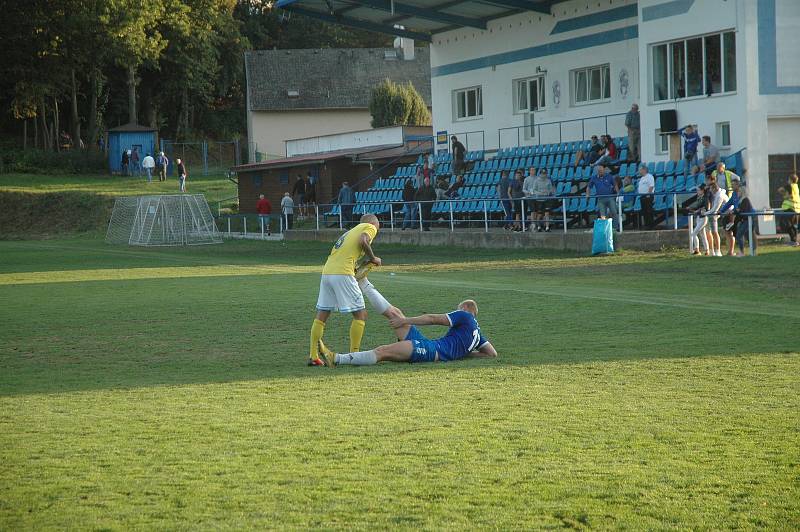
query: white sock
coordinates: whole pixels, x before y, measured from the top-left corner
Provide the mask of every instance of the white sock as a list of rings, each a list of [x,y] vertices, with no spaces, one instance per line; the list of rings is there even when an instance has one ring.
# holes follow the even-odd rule
[[[373,308],[380,314],[382,314],[392,307],[389,303],[367,278],[364,278],[359,281],[359,285],[364,295],[369,301]]]
[[[373,365],[377,363],[377,357],[374,350],[365,351],[341,354],[337,354],[335,357],[335,363],[338,365]]]

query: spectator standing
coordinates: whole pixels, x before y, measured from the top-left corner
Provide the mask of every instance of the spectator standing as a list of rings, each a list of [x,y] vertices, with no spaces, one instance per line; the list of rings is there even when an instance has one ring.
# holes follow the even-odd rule
[[[354,194],[348,182],[344,181],[338,195],[338,201],[341,210],[343,223],[346,227],[351,223],[354,200]]]
[[[466,148],[463,145],[454,134],[451,138],[452,145],[451,150],[453,157],[453,170],[456,175],[463,175],[465,164],[464,160],[466,152]]]
[[[550,231],[549,209],[551,200],[550,199],[555,193],[555,188],[547,173],[547,170],[543,168],[539,173],[534,181],[532,193],[533,199],[533,216],[537,232],[545,231],[546,233]],[[544,229],[542,226],[542,219],[544,222]]]
[[[130,159],[128,150],[123,150],[121,161],[122,175],[129,175],[129,165]]]
[[[508,230],[512,229],[513,217],[513,209],[510,194],[510,189],[511,181],[509,178],[507,170],[501,170],[501,177],[497,189],[497,194],[501,201],[505,215],[505,222],[504,229]]]
[[[523,209],[524,203],[523,199],[524,195],[523,188],[523,172],[519,169],[515,171],[515,176],[510,185],[509,190],[515,215],[514,231],[522,231],[521,220],[525,215]]]
[[[637,184],[637,192],[641,198],[641,214],[644,219],[646,229],[652,229],[654,225],[653,204],[653,194],[655,186],[655,181],[653,176],[646,165],[641,165],[639,169],[640,178]]]
[[[721,257],[722,255],[720,248],[720,237],[718,227],[719,213],[721,208],[729,199],[725,191],[717,184],[716,180],[712,179],[710,185],[711,198],[708,212],[709,220],[708,222],[711,234],[710,245],[713,256]]]
[[[105,150],[105,140],[103,136],[101,136],[103,135],[99,136],[97,142],[97,146],[99,151],[104,152]]]
[[[178,158],[176,160],[177,165],[176,170],[178,175],[179,185],[179,192],[186,192],[186,180],[188,176],[187,171],[182,159]]]
[[[305,182],[299,173],[298,175],[292,191],[295,200],[298,207],[299,215],[301,219],[305,216],[306,186],[306,180]]]
[[[159,154],[156,160],[156,163],[159,175],[159,181],[166,181],[167,170],[169,163],[169,159],[165,155],[163,151],[159,153]]]
[[[142,161],[142,167],[145,171],[148,183],[152,183],[152,174],[155,168],[155,160],[148,152]]]
[[[788,179],[787,182],[789,189],[789,194],[793,203],[793,207],[796,212],[800,212],[800,188],[798,185],[799,178],[796,174],[792,174]]]
[[[430,231],[430,225],[432,213],[433,202],[436,198],[436,193],[432,184],[429,175],[423,178],[423,184],[416,192],[415,200],[421,202],[419,208],[421,209],[422,217],[422,229],[425,231]]]
[[[785,212],[777,218],[782,232],[786,232],[789,236],[789,245],[796,246],[800,246],[797,239],[798,234],[797,229],[798,216],[800,213],[800,209],[796,209],[791,195],[791,191],[781,186],[778,191],[782,199],[781,210]]]
[[[707,135],[702,137],[703,155],[703,161],[700,169],[707,174],[711,173],[717,166],[720,161],[720,155],[719,148],[712,144],[711,141],[710,136]]]
[[[625,123],[628,133],[628,143],[629,155],[628,160],[636,162],[640,161],[640,116],[638,104],[634,103],[631,107],[630,111],[626,114]]]
[[[416,222],[416,206],[415,201],[416,189],[414,185],[414,180],[410,179],[407,179],[403,188],[402,197],[404,203],[403,208],[404,219],[401,228],[403,230],[414,227]]]
[[[614,178],[609,168],[599,164],[597,174],[592,176],[586,188],[586,197],[589,198],[593,187],[597,198],[597,207],[600,218],[611,218],[615,229],[618,229],[616,198],[619,189]]]
[[[534,183],[536,179],[536,169],[532,167],[528,170],[528,174],[523,181],[523,194],[526,201],[524,206],[526,211],[522,214],[527,217],[529,221],[528,228],[532,231],[534,230],[533,219],[534,213],[533,206]]]
[[[694,129],[692,125],[688,125],[678,130],[678,131],[682,136],[684,140],[684,157],[686,160],[686,165],[688,169],[697,164],[697,155],[698,145],[701,141],[700,137]]]
[[[738,257],[744,257],[744,244],[745,240],[750,241],[750,223],[748,219],[752,218],[752,225],[753,229],[751,242],[754,250],[757,248],[757,240],[756,235],[758,232],[757,217],[746,215],[754,212],[755,210],[748,196],[746,186],[740,185],[738,193],[740,199],[736,214],[735,226],[736,230],[736,241],[739,248]]]
[[[706,193],[706,184],[700,184],[696,189],[696,196],[687,207],[687,212],[695,217],[695,225],[692,231],[690,241],[690,253],[694,255],[701,254],[700,248],[701,244],[706,256],[710,253],[705,231],[707,219],[704,215],[708,206],[708,197]]]
[[[306,183],[306,195],[305,200],[307,204],[309,209],[316,205],[316,180],[309,171],[305,179]]]
[[[137,176],[141,176],[141,172],[140,155],[138,151],[138,148],[134,147],[131,156],[131,162],[132,172],[135,172]]]
[[[423,178],[427,177],[432,179],[432,171],[433,167],[431,159],[429,154],[427,153],[424,155],[422,168],[423,174]]]
[[[284,228],[291,230],[293,226],[294,202],[290,193],[286,191],[281,201],[281,213],[284,219]]]
[[[258,214],[262,235],[265,229],[268,236],[271,236],[270,226],[270,222],[272,206],[268,199],[266,199],[264,194],[260,194],[259,199],[256,205],[256,209]]]
[[[720,213],[728,215],[724,226],[728,248],[728,255],[733,257],[736,237],[736,229],[735,224],[736,218],[735,213],[739,211],[741,198],[740,194],[741,182],[737,175],[732,182],[732,191],[727,201],[720,209]]]
[[[715,180],[720,187],[726,191],[726,193],[731,191],[733,187],[733,180],[741,180],[740,176],[731,171],[727,170],[724,162],[719,162],[716,169],[711,173],[711,177]]]

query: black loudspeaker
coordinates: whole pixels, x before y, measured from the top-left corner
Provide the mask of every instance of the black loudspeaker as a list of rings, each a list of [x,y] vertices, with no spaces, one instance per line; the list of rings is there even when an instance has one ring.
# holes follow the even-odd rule
[[[661,110],[660,113],[660,129],[661,133],[673,132],[677,131],[677,114],[676,110]]]

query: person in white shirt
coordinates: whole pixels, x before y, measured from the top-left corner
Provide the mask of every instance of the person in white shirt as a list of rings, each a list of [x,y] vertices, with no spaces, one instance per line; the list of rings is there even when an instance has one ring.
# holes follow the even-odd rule
[[[152,182],[152,173],[155,167],[155,161],[153,157],[148,153],[142,161],[142,168],[145,170],[147,178],[147,182],[150,183]]]
[[[646,165],[641,165],[639,169],[640,178],[637,185],[637,191],[641,198],[641,214],[645,220],[645,225],[648,229],[652,229],[654,224],[653,203],[654,199],[653,194],[655,186],[655,180],[653,176]]]
[[[289,192],[285,192],[284,196],[281,201],[281,212],[283,216],[284,220],[284,229],[292,229],[293,225],[293,220],[294,202]]]
[[[709,243],[711,247],[711,255],[722,257],[720,247],[720,237],[718,229],[718,221],[719,217],[718,213],[723,205],[727,202],[729,198],[725,190],[720,187],[716,182],[716,180],[712,180],[710,184],[710,191],[711,197],[710,206],[708,212],[708,225],[710,226],[711,240]]]

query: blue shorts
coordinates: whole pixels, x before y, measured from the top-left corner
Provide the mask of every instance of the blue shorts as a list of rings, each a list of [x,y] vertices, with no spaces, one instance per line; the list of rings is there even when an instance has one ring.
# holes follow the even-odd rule
[[[425,337],[415,326],[411,326],[404,340],[412,341],[412,352],[410,362],[414,363],[421,362],[432,362],[436,360],[437,349],[436,342]]]

